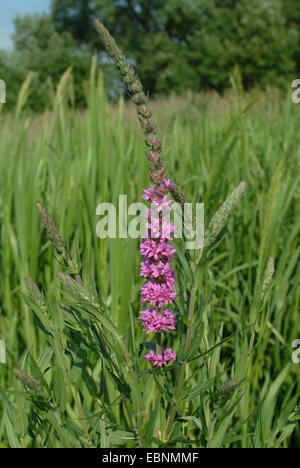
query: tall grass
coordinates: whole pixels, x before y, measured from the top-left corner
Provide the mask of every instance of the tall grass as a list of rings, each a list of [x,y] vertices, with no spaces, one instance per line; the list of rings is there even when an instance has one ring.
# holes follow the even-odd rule
[[[144,424],[145,445],[157,447],[300,447],[299,412],[300,366],[291,361],[292,341],[300,337],[299,303],[300,295],[300,135],[300,109],[291,103],[290,96],[282,97],[274,90],[246,94],[240,87],[237,73],[233,77],[231,91],[223,98],[213,94],[169,98],[152,103],[163,133],[164,157],[169,175],[183,190],[190,202],[204,202],[207,224],[229,193],[244,179],[248,188],[202,268],[200,280],[195,291],[197,318],[191,354],[186,357],[186,380],[177,407],[175,423],[168,442],[163,437],[167,423],[166,414],[173,397],[173,365],[161,373],[151,373],[140,356],[143,342],[147,339],[137,323],[139,307],[139,262],[137,241],[130,239],[98,239],[96,235],[96,207],[101,202],[117,202],[119,194],[128,194],[128,203],[137,202],[149,178],[144,144],[132,107],[121,99],[116,108],[107,101],[101,77],[94,60],[87,89],[87,109],[84,113],[72,109],[70,102],[72,79],[70,70],[65,73],[57,89],[52,108],[43,115],[33,116],[26,112],[26,99],[30,90],[30,77],[23,85],[15,114],[0,114],[0,273],[0,338],[6,341],[7,364],[0,367],[0,441],[2,447],[138,446],[138,437],[135,426]],[[89,290],[88,294],[101,302],[103,312],[95,322],[108,318],[117,329],[110,330],[113,343],[122,337],[131,358],[126,372],[132,372],[138,384],[129,386],[125,373],[117,383],[108,352],[82,331],[89,320],[87,304],[77,324],[69,313],[76,305],[62,294],[56,274],[64,269],[45,234],[36,209],[37,201],[48,208],[74,257],[82,265],[83,279]],[[26,300],[25,276],[32,277],[46,297],[45,304],[50,313],[45,319],[34,312],[34,304]],[[178,313],[184,311],[191,290],[192,278],[182,246],[178,244],[177,267],[187,271],[186,279],[179,278],[182,299],[178,301]],[[39,383],[19,384],[13,372],[14,367],[23,368]],[[262,288],[269,257],[275,258],[275,276],[266,290]],[[187,324],[180,318],[173,349],[180,349]],[[55,328],[55,337],[51,344],[51,327]],[[63,331],[71,325],[69,335]],[[63,301],[66,309],[57,307]]]

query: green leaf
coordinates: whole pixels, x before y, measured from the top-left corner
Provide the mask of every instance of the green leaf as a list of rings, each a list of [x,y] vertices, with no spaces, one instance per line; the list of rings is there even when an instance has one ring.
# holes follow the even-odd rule
[[[185,394],[180,401],[188,401],[192,400],[197,397],[204,391],[211,387],[215,383],[216,379],[215,377],[214,377],[205,382],[204,382],[197,386],[191,389]]]
[[[134,434],[130,432],[122,431],[113,431],[108,437],[109,443],[113,445],[122,445],[126,444],[131,441],[134,441],[136,438]]]
[[[162,398],[158,397],[154,409],[151,413],[150,419],[147,426],[145,438],[146,443],[146,447],[151,447],[152,440],[156,421],[160,408],[161,403],[161,399]]]

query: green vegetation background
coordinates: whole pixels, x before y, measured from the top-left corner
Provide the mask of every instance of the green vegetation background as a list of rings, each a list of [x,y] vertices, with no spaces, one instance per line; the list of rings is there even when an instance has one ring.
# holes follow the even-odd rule
[[[161,391],[163,400],[172,387],[170,377],[160,389],[147,372],[140,343],[150,339],[142,331],[137,319],[140,308],[139,289],[140,285],[138,243],[131,239],[99,240],[96,235],[96,206],[103,201],[117,202],[120,193],[128,195],[128,203],[137,201],[148,182],[148,162],[134,107],[120,100],[117,106],[109,104],[94,60],[89,81],[86,111],[72,109],[72,76],[69,70],[61,78],[50,109],[36,116],[23,110],[32,85],[29,78],[23,85],[15,113],[1,115],[0,146],[0,271],[0,329],[7,345],[7,365],[1,365],[0,382],[2,401],[0,409],[0,442],[2,446],[50,447],[75,446],[136,446],[118,389],[112,380],[102,357],[97,357],[84,336],[67,330],[70,317],[60,307],[60,290],[55,273],[62,269],[38,219],[36,202],[41,201],[55,219],[62,234],[70,243],[73,254],[82,261],[84,278],[91,291],[98,291],[106,304],[108,316],[117,328],[141,373],[139,383],[147,413],[152,415],[147,433],[153,446],[162,446],[158,439],[166,424],[165,408],[156,405]],[[205,202],[206,224],[227,196],[242,179],[247,181],[248,189],[223,232],[221,241],[205,266],[205,280],[200,291],[201,337],[195,337],[194,351],[204,355],[188,365],[185,391],[189,395],[178,410],[184,419],[176,424],[173,446],[270,447],[300,447],[299,423],[300,366],[292,363],[292,342],[300,336],[299,306],[300,294],[300,209],[299,132],[300,114],[289,93],[285,98],[276,90],[246,92],[242,89],[240,75],[234,72],[231,89],[223,98],[214,92],[161,99],[151,102],[163,136],[164,154],[169,176],[182,187],[191,202]],[[44,326],[25,301],[25,275],[30,275],[47,295],[51,323],[59,337],[57,348],[49,347]],[[49,409],[45,408],[17,383],[12,372],[15,366],[23,367],[50,388],[53,400]],[[276,275],[266,303],[259,307],[256,298],[269,255],[275,258]],[[182,339],[185,302],[190,287],[181,280],[178,316],[181,331],[172,336],[172,345],[176,351]],[[220,384],[233,376],[241,382],[238,399],[225,398],[220,407]],[[177,247],[179,271],[186,269],[180,243]],[[256,336],[253,349],[248,357],[248,351],[253,325]],[[207,350],[224,338],[225,342],[206,355]]]
[[[116,99],[123,89],[115,69],[108,60],[92,27],[92,19],[97,16],[103,21],[128,57],[134,63],[146,89],[151,93],[166,94],[175,93],[180,94],[188,90],[199,91],[214,89],[222,94],[230,85],[228,75],[237,64],[241,69],[245,90],[255,86],[272,86],[283,87],[300,72],[300,5],[292,0],[201,0],[52,0],[49,16],[29,16],[15,18],[14,52],[0,52],[0,74],[7,84],[7,109],[14,107],[19,89],[29,71],[33,72],[33,87],[29,104],[35,110],[41,110],[48,106],[52,98],[51,90],[56,86],[62,73],[69,67],[73,67],[74,85],[74,103],[81,107],[85,105],[85,93],[83,83],[88,79],[90,59],[94,52],[99,53],[99,60],[103,62],[105,86],[111,97]]]
[[[247,191],[230,219],[214,252],[205,265],[204,283],[199,294],[202,327],[201,338],[196,338],[194,351],[203,356],[188,365],[184,400],[179,407],[171,446],[254,447],[300,447],[299,412],[300,366],[292,363],[292,342],[300,337],[299,303],[300,299],[300,153],[300,108],[291,102],[291,88],[286,93],[279,89],[290,87],[289,75],[294,78],[299,63],[297,21],[293,3],[288,1],[158,2],[98,2],[80,2],[92,8],[85,11],[87,21],[95,7],[135,63],[147,88],[161,97],[151,103],[163,137],[164,157],[169,175],[184,191],[191,202],[205,202],[205,218],[208,222],[229,193],[244,179],[248,184]],[[100,68],[104,73],[104,82],[95,57],[91,65],[91,53],[97,49],[93,31],[73,21],[64,6],[72,7],[77,1],[53,2],[53,17],[20,19],[16,21],[15,52],[1,55],[1,72],[7,83],[7,104],[0,107],[0,337],[6,340],[7,364],[0,367],[0,447],[95,447],[138,446],[120,391],[108,371],[105,359],[93,351],[84,335],[68,331],[69,315],[60,307],[61,291],[55,274],[63,269],[42,229],[35,205],[38,200],[47,207],[75,256],[81,260],[86,284],[105,301],[108,316],[120,332],[140,374],[139,385],[149,422],[145,417],[147,440],[153,447],[162,446],[161,434],[166,426],[166,407],[173,383],[168,373],[159,376],[160,388],[146,368],[140,343],[147,339],[137,319],[140,308],[138,242],[131,239],[99,240],[96,235],[96,206],[103,201],[117,202],[119,194],[127,194],[129,203],[137,201],[148,183],[148,165],[134,107],[119,97],[120,84],[111,64],[105,59]],[[30,275],[46,295],[50,321],[56,331],[57,345],[53,350],[47,341],[47,331],[33,310],[24,300],[26,275]],[[43,402],[18,383],[12,372],[14,367],[23,367],[50,390],[51,402]],[[275,257],[276,274],[265,303],[258,307],[256,298],[269,256]],[[234,376],[241,382],[237,395],[220,397],[221,383]],[[184,317],[188,285],[180,283],[180,317]],[[186,268],[179,244],[177,270]],[[171,338],[175,349],[179,348],[181,337],[179,332]],[[195,6],[208,9],[204,16],[194,14]],[[186,32],[180,25],[186,15],[190,18]],[[252,351],[248,356],[253,328],[256,337]],[[134,414],[134,398],[128,400],[129,410]],[[180,318],[179,330],[184,331],[184,318]],[[128,7],[138,3],[140,8],[132,10]],[[76,10],[81,20],[85,12]],[[142,17],[149,25],[139,23]],[[213,347],[223,339],[222,346]]]

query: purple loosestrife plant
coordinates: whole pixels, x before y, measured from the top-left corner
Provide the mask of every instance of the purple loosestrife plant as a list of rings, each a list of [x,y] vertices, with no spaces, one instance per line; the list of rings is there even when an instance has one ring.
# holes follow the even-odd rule
[[[174,200],[182,205],[187,201],[181,189],[164,177],[166,173],[164,162],[160,156],[162,149],[162,142],[158,135],[158,127],[152,120],[152,111],[148,103],[148,99],[142,88],[142,85],[134,70],[127,61],[115,41],[101,22],[96,19],[94,25],[107,51],[116,64],[123,80],[127,87],[133,101],[136,105],[138,117],[145,136],[145,143],[150,149],[147,156],[151,166],[150,180],[155,186],[145,190],[142,198],[151,202],[158,216],[152,217],[153,209],[148,210],[148,236],[140,246],[140,252],[143,257],[140,274],[148,280],[141,288],[141,301],[149,304],[148,308],[140,312],[142,325],[147,333],[154,332],[158,334],[158,342],[156,352],[152,351],[145,355],[145,359],[149,361],[155,366],[161,366],[176,359],[176,355],[170,349],[162,349],[161,344],[161,333],[174,330],[176,322],[174,313],[165,306],[172,304],[177,294],[174,287],[175,279],[175,273],[171,266],[171,260],[176,250],[171,243],[174,226],[165,220],[163,215],[169,213],[171,201],[167,196],[169,191],[172,195]]]
[[[159,334],[157,349],[156,354],[152,350],[145,355],[145,359],[149,361],[155,366],[161,366],[176,359],[176,354],[173,353],[171,348],[165,349],[161,348],[161,335],[164,331],[167,333],[175,329],[176,321],[174,313],[165,306],[172,304],[177,294],[174,287],[175,279],[175,273],[171,266],[171,261],[174,255],[175,250],[171,242],[174,225],[165,221],[164,216],[169,214],[172,201],[167,198],[167,193],[172,185],[169,180],[163,179],[162,183],[158,183],[153,187],[144,191],[143,198],[151,203],[151,207],[155,207],[155,210],[148,208],[148,237],[140,244],[140,253],[144,258],[141,264],[141,268],[140,275],[148,280],[141,288],[141,298],[144,303],[149,303],[148,308],[140,312],[141,316],[140,319],[146,333],[154,332]],[[154,211],[158,216],[153,216]]]
[[[48,349],[35,360],[29,351],[23,361],[27,370],[16,368],[13,375],[28,394],[22,405],[20,391],[7,393],[0,387],[0,400],[4,400],[4,417],[9,441],[14,446],[36,445],[45,442],[46,446],[112,448],[121,446],[166,448],[197,447],[221,448],[248,439],[253,428],[255,446],[279,446],[284,440],[284,429],[279,436],[278,423],[265,435],[258,420],[250,422],[260,406],[248,412],[248,400],[252,402],[253,393],[248,393],[254,360],[252,354],[268,322],[269,315],[265,309],[275,270],[273,257],[269,259],[265,275],[260,274],[254,290],[248,327],[243,308],[240,315],[241,322],[230,336],[223,336],[224,320],[215,327],[213,317],[214,304],[207,312],[213,284],[224,286],[223,279],[235,271],[230,271],[218,282],[208,276],[208,262],[214,251],[217,237],[246,190],[246,183],[241,181],[217,211],[207,226],[203,247],[185,253],[179,244],[177,250],[177,280],[171,265],[176,252],[173,245],[174,227],[169,220],[172,202],[168,197],[169,191],[177,202],[184,203],[183,193],[166,178],[164,164],[160,157],[161,141],[157,136],[157,128],[151,120],[151,112],[139,81],[112,38],[100,22],[95,24],[107,49],[116,62],[137,106],[139,118],[150,150],[147,156],[151,164],[150,178],[154,186],[145,190],[142,197],[151,205],[146,214],[146,234],[140,244],[140,252],[143,257],[139,273],[145,280],[141,288],[141,298],[145,308],[140,313],[139,321],[145,332],[156,334],[158,344],[147,343],[146,363],[140,355],[131,312],[129,337],[122,335],[113,322],[113,307],[98,288],[90,274],[89,267],[75,259],[51,217],[44,207],[38,203],[39,215],[56,253],[56,258],[65,270],[56,274],[62,288],[58,292],[59,302],[49,300],[30,277],[24,278],[28,290],[27,303],[35,314],[39,328],[44,334]],[[235,360],[230,367],[226,362],[230,347],[222,355],[220,347],[234,337]],[[283,411],[285,417],[295,408],[289,418],[290,426],[296,426],[297,394]],[[166,346],[168,335],[175,330],[176,325],[178,330],[171,347]],[[178,310],[173,306],[177,295],[175,288],[176,279],[179,286]],[[17,413],[21,413],[22,427],[18,425]],[[236,417],[242,405],[242,421]],[[216,296],[215,304],[223,311]],[[231,317],[237,312],[229,309]],[[238,303],[234,294],[233,306]],[[268,405],[260,407],[264,413]],[[283,369],[285,375],[290,366]],[[22,424],[28,420],[28,428]]]
[[[192,356],[199,347],[198,330],[200,330],[201,320],[197,315],[201,307],[199,292],[203,286],[205,265],[210,254],[210,248],[245,191],[247,183],[241,182],[228,197],[209,223],[203,247],[189,255],[188,265],[191,276],[187,298],[187,310],[182,312],[186,326],[184,334],[180,336],[181,346],[178,358],[171,348],[163,348],[162,343],[162,334],[175,330],[176,319],[171,307],[177,294],[174,287],[176,278],[175,273],[171,266],[171,261],[175,254],[175,250],[172,244],[174,226],[163,216],[169,212],[172,201],[166,196],[170,192],[174,200],[183,207],[187,200],[181,189],[167,179],[164,163],[161,157],[162,145],[161,139],[157,136],[158,129],[151,119],[152,113],[148,103],[148,99],[142,88],[141,82],[112,37],[102,23],[96,19],[94,25],[107,51],[118,67],[122,80],[126,85],[133,101],[136,105],[138,117],[145,136],[145,143],[150,149],[147,155],[151,167],[150,180],[155,186],[144,190],[143,198],[151,203],[151,209],[148,209],[147,222],[147,236],[140,245],[140,252],[143,257],[140,271],[140,275],[148,280],[141,286],[141,299],[146,308],[140,312],[140,321],[146,333],[154,332],[157,336],[156,350],[152,349],[145,355],[145,359],[151,362],[154,367],[160,368],[171,361],[177,361],[175,383],[172,393],[173,396],[167,411],[166,425],[162,437],[163,442],[169,442],[175,423],[176,415],[181,401],[187,397],[183,397],[187,386],[186,379],[186,371],[189,361],[196,359]],[[157,385],[161,393],[161,384]],[[151,215],[156,211],[156,217]]]

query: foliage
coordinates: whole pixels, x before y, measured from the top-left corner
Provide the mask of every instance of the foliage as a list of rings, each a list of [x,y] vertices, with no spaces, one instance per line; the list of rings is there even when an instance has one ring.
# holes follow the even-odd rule
[[[63,73],[68,69],[72,69],[72,77],[73,85],[70,95],[71,102],[78,107],[86,106],[88,78],[92,53],[88,46],[76,47],[76,43],[69,32],[58,33],[51,18],[45,15],[27,15],[15,18],[15,32],[13,36],[15,51],[10,54],[1,52],[0,58],[1,70],[1,77],[7,84],[7,104],[5,111],[15,107],[18,93],[22,83],[29,72],[31,73],[32,89],[27,105],[34,111],[41,111],[50,106],[56,88]],[[122,88],[119,83],[116,72],[109,63],[102,66],[105,76],[105,84],[111,98],[116,99],[119,95]]]
[[[26,77],[28,72],[20,61],[18,54],[12,53],[8,53],[0,50],[0,59],[1,79],[5,80],[6,85],[6,109],[10,109],[14,108],[16,104],[16,100],[21,87]]]
[[[233,89],[223,99],[213,94],[187,94],[184,99],[175,98],[152,103],[164,135],[165,158],[169,174],[183,189],[189,201],[205,203],[206,225],[220,227],[235,201],[237,192],[228,198],[230,206],[218,209],[241,180],[247,180],[248,188],[220,234],[199,263],[185,254],[182,243],[178,242],[176,267],[180,294],[178,304],[178,333],[171,338],[180,360],[162,370],[153,371],[143,358],[143,349],[152,340],[142,332],[137,320],[139,309],[139,259],[137,241],[130,239],[98,239],[95,233],[97,204],[102,201],[116,202],[120,193],[128,194],[128,204],[137,200],[146,184],[148,169],[143,143],[131,106],[124,107],[123,99],[115,109],[108,101],[94,60],[88,88],[88,111],[83,113],[68,107],[72,81],[69,71],[60,79],[52,106],[42,117],[28,116],[23,107],[31,87],[29,80],[23,85],[15,113],[1,115],[0,162],[0,265],[1,337],[7,345],[7,365],[0,365],[0,439],[2,447],[136,447],[144,444],[148,447],[299,447],[300,434],[298,424],[300,379],[299,366],[291,362],[291,344],[299,335],[300,262],[299,235],[299,113],[297,107],[273,89],[264,94],[253,91],[250,95],[242,90],[238,74],[232,77]],[[35,207],[37,200],[42,203],[55,220],[61,234],[57,234],[51,223],[50,240],[57,239],[56,252],[47,238]],[[185,350],[189,303],[194,307],[190,346]],[[175,376],[182,363],[185,369],[185,377],[178,391]],[[171,409],[174,425],[168,425],[167,414]],[[275,258],[275,279],[273,264],[269,257]]]
[[[40,110],[49,105],[50,103],[49,83],[47,79],[50,75],[52,83],[57,83],[60,77],[65,70],[72,66],[71,55],[70,51],[74,50],[75,43],[69,33],[59,34],[55,31],[52,20],[47,16],[27,16],[15,18],[15,32],[13,36],[16,51],[21,58],[21,62],[25,69],[33,72],[35,80],[34,106],[35,110]],[[79,68],[81,63],[78,63]]]
[[[96,13],[91,1],[89,0],[52,0],[51,5],[51,14],[56,30],[62,33],[66,31],[69,31],[78,44],[89,43],[95,43],[95,35],[92,27],[91,26],[91,22]]]
[[[28,105],[36,111],[49,107],[56,86],[62,73],[72,66],[74,81],[74,104],[82,108],[86,101],[85,84],[88,80],[90,58],[96,52],[104,73],[106,90],[111,98],[116,99],[124,90],[103,48],[99,45],[92,24],[93,18],[100,17],[125,51],[127,56],[135,65],[145,87],[152,94],[184,93],[188,90],[200,91],[214,89],[221,93],[230,87],[229,75],[237,65],[240,70],[244,88],[275,86],[286,88],[300,71],[299,47],[300,39],[300,19],[299,6],[292,0],[183,0],[58,0],[52,0],[50,16],[29,15],[15,19],[15,33],[13,37],[16,51],[10,54],[0,53],[1,77],[11,84],[7,109],[15,106],[17,90],[28,72],[33,72],[32,78],[36,84]]]
[[[241,69],[244,87],[248,88],[254,85],[281,85],[295,70],[294,55],[297,49],[298,23],[289,21],[296,9],[285,9],[284,0],[226,0],[154,0],[150,2],[146,0],[92,0],[84,2],[85,6],[84,13],[78,0],[68,0],[64,2],[53,1],[53,18],[61,31],[70,30],[78,42],[87,41],[95,47],[95,39],[83,36],[81,19],[84,14],[91,19],[95,15],[99,16],[130,57],[135,60],[138,74],[142,77],[146,89],[153,93],[183,92],[188,89],[199,91],[210,88],[223,92],[229,85],[229,74],[237,64]],[[87,35],[90,28],[86,27]]]

